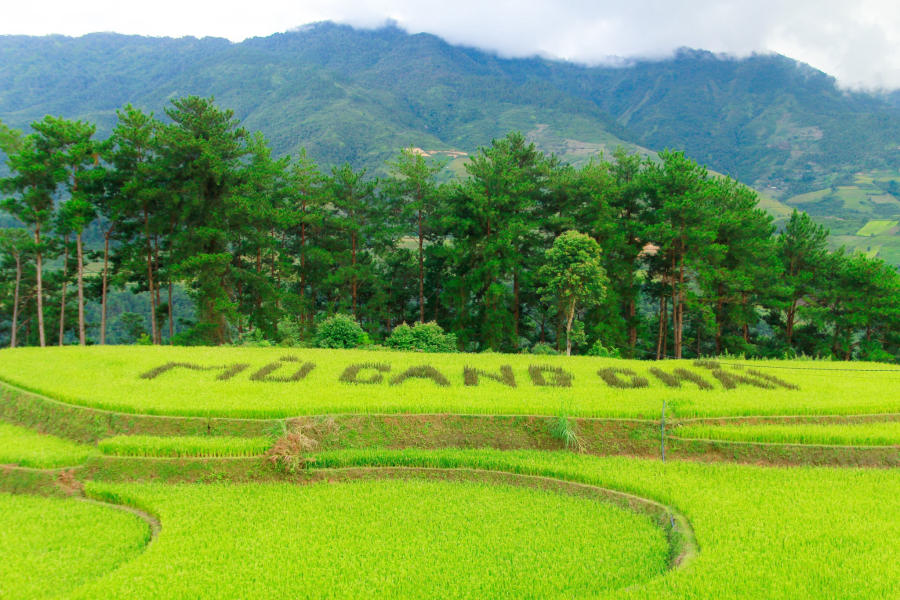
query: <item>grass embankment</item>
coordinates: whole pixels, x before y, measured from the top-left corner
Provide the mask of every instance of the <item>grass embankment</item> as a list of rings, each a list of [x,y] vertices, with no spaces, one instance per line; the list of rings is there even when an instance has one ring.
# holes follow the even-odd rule
[[[70,499],[23,496],[0,493],[0,583],[0,597],[20,599],[71,596],[82,585],[114,570],[123,563],[139,554],[151,538],[148,525],[135,516],[126,512]],[[123,596],[136,596],[134,591]]]
[[[686,425],[675,428],[670,434],[684,438],[763,443],[799,444],[850,446],[900,446],[900,421],[845,424],[788,424],[784,425],[768,424],[759,425],[751,424],[727,425]]]
[[[180,458],[185,457],[242,457],[259,456],[272,446],[273,441],[269,438],[205,437],[194,436],[172,437],[140,436],[118,436],[98,441],[98,448],[104,455],[112,455],[138,457]]]
[[[153,507],[163,522],[162,534],[145,555],[80,591],[75,597],[124,597],[135,593],[154,598],[212,597],[304,598],[481,598],[514,597],[569,598],[640,583],[665,572],[668,547],[664,534],[649,518],[607,503],[547,491],[473,482],[431,481],[412,479],[305,485],[275,484],[233,485],[90,484],[90,493]]]
[[[46,434],[42,434],[26,428],[0,422],[0,464],[12,464],[20,466],[35,468],[53,468],[78,465],[90,457],[97,454],[96,448]]]
[[[671,417],[809,414],[855,414],[900,412],[900,395],[893,392],[900,381],[900,367],[859,363],[816,363],[808,361],[759,361],[740,368],[727,363],[696,365],[691,361],[647,362],[597,358],[490,354],[435,354],[271,348],[72,347],[62,348],[1,350],[0,379],[68,403],[135,414],[278,418],[301,415],[360,413],[561,414],[589,417],[658,418],[665,400]]]

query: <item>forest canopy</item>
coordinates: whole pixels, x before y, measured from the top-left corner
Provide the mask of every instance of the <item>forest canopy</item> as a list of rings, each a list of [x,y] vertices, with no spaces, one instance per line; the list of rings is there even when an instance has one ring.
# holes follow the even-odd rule
[[[362,326],[361,344],[383,343],[399,324],[435,322],[462,351],[570,352],[643,358],[690,357],[730,354],[775,357],[804,354],[842,359],[897,360],[900,355],[900,277],[892,266],[863,254],[827,250],[827,231],[796,210],[778,233],[752,190],[728,178],[715,175],[677,151],[664,151],[651,160],[621,150],[577,168],[541,151],[516,131],[480,149],[465,165],[465,177],[439,182],[440,164],[413,147],[400,150],[381,180],[343,163],[324,171],[304,154],[275,158],[263,136],[241,128],[232,111],[218,108],[211,98],[186,97],[173,100],[161,120],[129,105],[118,111],[118,122],[108,139],[97,139],[94,124],[47,116],[25,134],[0,128],[0,148],[6,156],[10,176],[2,179],[1,218],[20,226],[0,230],[0,343],[9,346],[136,341],[155,344],[314,343],[319,322],[342,313]],[[112,324],[109,305],[130,298]]]

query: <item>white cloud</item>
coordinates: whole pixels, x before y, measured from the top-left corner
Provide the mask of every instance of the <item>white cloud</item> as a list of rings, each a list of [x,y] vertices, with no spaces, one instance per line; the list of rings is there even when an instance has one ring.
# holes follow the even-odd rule
[[[603,62],[611,57],[663,57],[679,47],[687,46],[742,56],[755,51],[777,51],[831,73],[846,87],[900,88],[900,3],[889,0],[642,0],[627,2],[607,0],[509,1],[464,0],[433,2],[402,0],[262,0],[253,1],[223,0],[214,3],[165,0],[137,5],[116,0],[46,1],[18,2],[5,8],[0,33],[79,35],[96,31],[178,36],[219,36],[238,41],[247,37],[268,35],[314,21],[331,20],[361,27],[375,27],[391,19],[409,32],[430,32],[451,41],[495,51],[506,56],[549,55],[587,63]]]

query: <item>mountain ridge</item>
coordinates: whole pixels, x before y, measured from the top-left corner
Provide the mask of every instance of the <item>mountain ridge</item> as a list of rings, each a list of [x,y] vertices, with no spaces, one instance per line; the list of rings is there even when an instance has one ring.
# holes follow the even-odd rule
[[[323,167],[347,161],[378,175],[400,147],[411,145],[430,150],[471,152],[514,129],[528,134],[539,146],[577,164],[620,146],[645,154],[665,148],[681,149],[697,161],[752,186],[788,207],[801,194],[830,190],[802,207],[841,235],[852,235],[871,219],[900,217],[900,200],[888,189],[900,176],[900,95],[857,92],[839,88],[833,77],[787,57],[768,53],[739,58],[683,48],[666,60],[635,59],[624,66],[588,66],[541,57],[507,58],[472,47],[455,46],[429,33],[410,34],[396,27],[364,30],[327,22],[235,43],[223,38],[157,38],[98,32],[77,38],[0,36],[0,120],[20,129],[47,113],[95,121],[102,135],[111,129],[117,109],[127,102],[160,115],[170,98],[190,94],[215,97],[219,105],[231,108],[247,128],[265,132],[276,154],[295,153],[304,147]],[[459,174],[461,158],[450,165]]]

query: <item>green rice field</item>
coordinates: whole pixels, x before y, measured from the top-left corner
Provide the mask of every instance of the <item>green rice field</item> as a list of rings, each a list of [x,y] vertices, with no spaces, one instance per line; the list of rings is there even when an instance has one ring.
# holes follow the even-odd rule
[[[300,486],[285,484],[171,486],[154,484],[92,485],[91,494],[110,496],[153,509],[164,524],[161,538],[139,559],[82,589],[79,598],[124,597],[138,586],[153,598],[220,597],[281,598],[285,597],[416,598],[434,592],[434,597],[532,597],[565,598],[638,584],[665,572],[668,546],[661,530],[644,517],[608,504],[544,491],[478,483],[388,480]]]
[[[110,455],[148,457],[211,457],[234,456],[260,456],[274,443],[268,438],[209,437],[189,436],[167,437],[135,435],[137,436],[115,436],[101,440],[97,446],[102,453]]]
[[[900,599],[900,571],[893,567],[900,550],[900,369],[882,364],[795,361],[645,362],[596,358],[489,354],[455,355],[269,348],[97,348],[0,351],[0,598],[336,598],[471,598],[742,599]]]
[[[884,234],[900,224],[900,221],[894,220],[869,220],[862,228],[856,232],[856,236],[874,236]]]
[[[73,499],[48,498],[0,493],[0,575],[0,598],[15,598],[71,597],[73,592],[113,571],[142,552],[149,540],[148,525],[132,514],[112,508],[90,504]]]
[[[0,464],[13,464],[26,467],[43,468],[65,467],[81,463],[88,457],[96,453],[96,449],[85,445],[77,444],[71,441],[50,435],[39,433],[26,428],[6,423],[0,421]]]
[[[686,361],[649,362],[599,358],[489,354],[483,355],[317,350],[312,349],[143,347],[120,347],[21,349],[0,351],[0,380],[68,403],[128,413],[263,418],[276,418],[300,415],[360,413],[565,414],[577,416],[657,418],[664,402],[673,416],[775,415],[792,414],[852,414],[900,412],[900,366],[877,365],[877,374],[867,372],[873,365],[801,361],[723,363],[715,370]],[[694,380],[672,376],[678,369],[689,373]]]
[[[673,435],[688,438],[750,442],[797,444],[812,444],[854,446],[900,446],[900,421],[850,424],[810,424],[722,425],[688,425],[682,426],[673,431]]]

